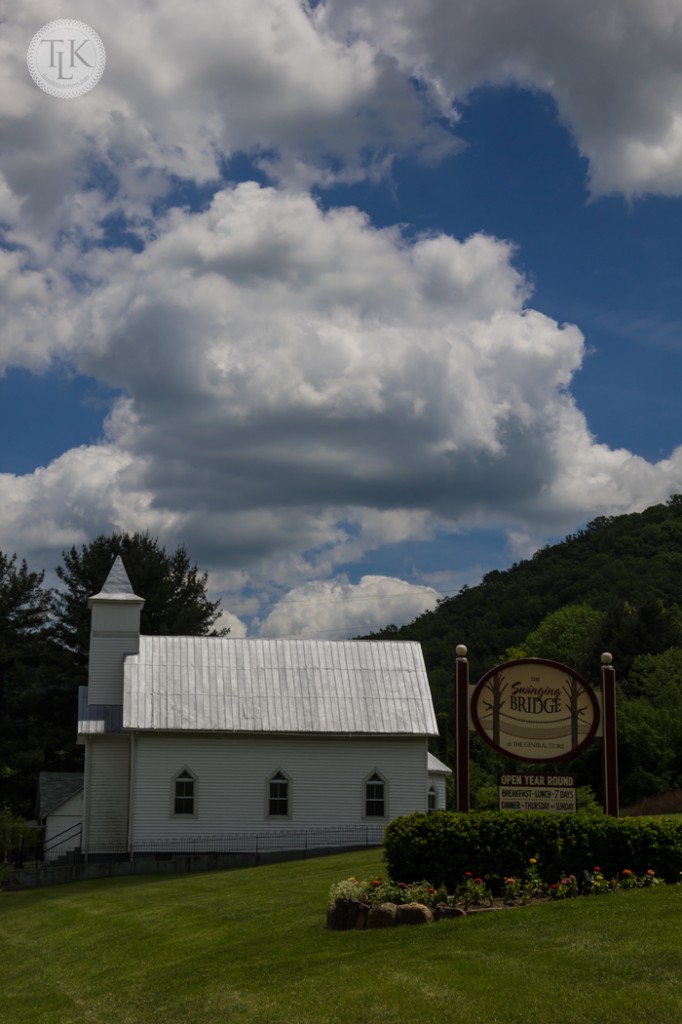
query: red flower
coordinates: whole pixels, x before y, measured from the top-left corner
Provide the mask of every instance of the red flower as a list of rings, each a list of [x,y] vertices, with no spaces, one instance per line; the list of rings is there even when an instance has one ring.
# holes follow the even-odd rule
[[[594,872],[597,873],[601,873],[601,868],[597,866],[596,865],[593,869]]]
[[[468,872],[465,872],[465,877],[470,878],[474,877],[470,871],[466,871]]]
[[[372,886],[375,887],[379,887],[381,884],[380,880],[373,880],[372,882]]]
[[[475,884],[483,884],[483,882],[482,878],[479,877],[474,879]]]
[[[557,890],[558,888],[558,884],[556,883],[552,883],[549,887],[553,890]]]
[[[647,871],[647,875],[650,876],[655,876],[655,870],[654,872],[651,868]]]
[[[402,882],[400,882],[399,885],[400,888],[406,888],[406,883]]]
[[[428,887],[427,892],[430,893],[435,893],[436,890],[432,887]]]

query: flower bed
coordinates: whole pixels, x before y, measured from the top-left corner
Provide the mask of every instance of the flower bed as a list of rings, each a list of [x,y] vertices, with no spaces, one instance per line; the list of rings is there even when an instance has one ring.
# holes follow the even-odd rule
[[[377,876],[368,880],[359,880],[353,877],[338,882],[330,889],[327,922],[329,929],[340,930],[389,927],[397,924],[424,923],[489,910],[496,910],[522,906],[537,902],[607,894],[620,889],[642,888],[658,885],[660,881],[652,869],[639,877],[629,868],[623,868],[617,876],[607,878],[599,866],[584,870],[579,878],[573,874],[564,875],[549,883],[544,880],[536,857],[530,857],[526,868],[520,876],[493,877],[486,879],[467,870],[453,893],[449,893],[444,886],[435,887],[425,880],[409,883],[392,881]]]

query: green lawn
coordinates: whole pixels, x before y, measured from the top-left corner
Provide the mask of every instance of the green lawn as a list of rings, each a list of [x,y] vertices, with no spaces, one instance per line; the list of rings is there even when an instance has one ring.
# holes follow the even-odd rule
[[[682,886],[623,892],[440,922],[427,927],[333,934],[325,930],[326,897],[331,883],[352,874],[362,877],[382,871],[379,853],[363,853],[212,874],[115,879],[0,895],[0,1021],[4,1024],[324,1024],[440,1024],[459,1021],[474,1024],[674,1024],[682,1020]]]

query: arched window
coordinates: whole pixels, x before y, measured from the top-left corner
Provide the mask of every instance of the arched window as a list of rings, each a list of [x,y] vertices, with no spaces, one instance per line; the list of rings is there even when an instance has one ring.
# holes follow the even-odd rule
[[[279,768],[267,781],[267,792],[266,801],[268,817],[289,817],[291,813],[291,779]]]
[[[195,816],[197,809],[197,794],[198,789],[196,776],[185,767],[173,778],[172,789],[172,814],[179,816]]]
[[[368,818],[382,818],[387,816],[387,791],[388,787],[385,778],[375,769],[370,776],[364,781],[364,815]]]

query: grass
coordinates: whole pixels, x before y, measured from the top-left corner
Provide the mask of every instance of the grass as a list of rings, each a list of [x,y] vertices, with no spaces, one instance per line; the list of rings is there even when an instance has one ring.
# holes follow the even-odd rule
[[[330,885],[343,877],[381,874],[379,854],[370,852],[209,874],[111,879],[0,895],[0,1021],[4,1024],[165,1024],[338,1024],[440,1024],[459,1021],[469,1024],[656,1024],[682,1020],[682,955],[679,940],[682,886],[630,891],[474,916],[424,927],[334,934],[325,929],[326,898]]]

